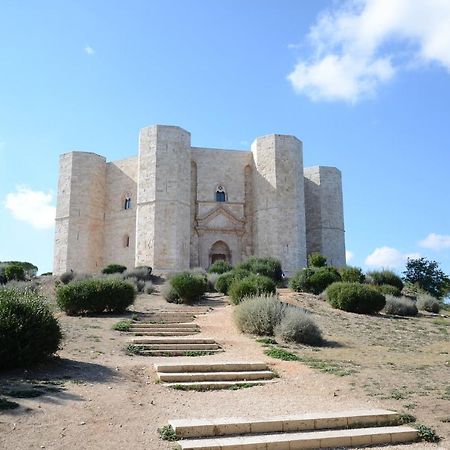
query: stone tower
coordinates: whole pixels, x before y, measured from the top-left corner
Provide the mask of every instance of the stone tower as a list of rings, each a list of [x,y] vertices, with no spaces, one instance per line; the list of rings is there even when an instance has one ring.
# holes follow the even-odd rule
[[[305,181],[306,226],[307,253],[319,252],[327,258],[327,264],[339,267],[346,265],[345,254],[345,241],[342,184],[341,173],[338,169],[331,167],[318,166],[307,168],[304,170]]]
[[[293,136],[275,134],[257,138],[253,143],[251,148],[255,165],[254,182],[254,236],[255,254],[259,256],[272,256],[279,259],[285,272],[289,274],[306,265],[305,215],[302,143]]]
[[[83,152],[72,152],[61,155],[56,217],[55,234],[54,272],[58,274],[72,268],[80,272],[92,273],[101,271],[103,264],[104,209],[105,197],[106,169],[106,159],[93,153]]]
[[[137,204],[136,237],[136,266],[143,265],[148,265],[162,271],[173,271],[187,269],[190,264],[190,245],[191,225],[190,221],[191,183],[191,154],[190,133],[179,127],[171,126],[155,125],[141,130],[139,144]]]

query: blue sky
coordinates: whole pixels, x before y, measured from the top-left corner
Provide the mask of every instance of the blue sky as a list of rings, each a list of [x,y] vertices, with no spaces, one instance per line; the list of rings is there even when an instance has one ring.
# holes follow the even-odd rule
[[[354,2],[263,0],[191,1],[13,1],[3,0],[0,5],[0,260],[28,260],[38,265],[41,272],[52,270],[54,208],[58,173],[58,154],[72,150],[93,151],[113,160],[136,154],[139,128],[156,123],[180,125],[192,133],[192,145],[247,149],[255,137],[270,133],[294,134],[303,141],[305,165],[335,165],[343,171],[346,240],[350,264],[370,268],[389,266],[401,272],[407,255],[423,255],[439,261],[446,272],[450,274],[450,186],[450,4],[436,0],[363,0]]]

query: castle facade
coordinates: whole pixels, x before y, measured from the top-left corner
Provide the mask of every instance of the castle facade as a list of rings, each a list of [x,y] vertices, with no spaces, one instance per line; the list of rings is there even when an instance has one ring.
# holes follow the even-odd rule
[[[235,264],[251,256],[272,256],[281,260],[284,272],[289,274],[306,265],[307,254],[320,251],[335,266],[345,265],[345,245],[341,173],[337,168],[320,166],[303,168],[302,142],[293,136],[275,134],[256,138],[249,151],[242,151],[192,147],[190,133],[177,126],[154,125],[140,130],[138,156],[108,163],[103,156],[87,152],[72,152],[61,155],[57,203],[54,258],[54,275],[71,269],[78,272],[97,273],[109,263],[119,263],[131,268],[142,265],[151,266],[155,272],[166,273],[197,267],[206,268],[216,260],[223,259]]]

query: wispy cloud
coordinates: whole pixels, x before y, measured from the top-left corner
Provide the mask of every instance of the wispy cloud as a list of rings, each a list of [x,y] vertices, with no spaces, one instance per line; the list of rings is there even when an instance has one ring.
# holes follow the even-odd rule
[[[439,0],[348,0],[344,3],[338,1],[335,8],[322,12],[317,21],[310,29],[307,39],[312,48],[312,56],[298,62],[288,77],[296,92],[307,95],[311,100],[342,101],[354,103],[368,97],[374,96],[379,86],[389,81],[400,69],[432,62],[437,63],[450,71],[450,2]]]
[[[94,55],[95,53],[95,52],[94,48],[89,45],[86,45],[84,48],[84,52],[88,55]]]
[[[370,267],[387,268],[396,268],[404,266],[408,258],[419,258],[421,255],[418,253],[402,253],[397,249],[387,246],[376,248],[365,260],[365,264]]]
[[[347,250],[345,254],[346,256],[346,261],[347,263],[351,261],[354,257],[354,253],[351,251]]]
[[[53,197],[51,193],[46,193],[42,191],[35,191],[26,186],[18,186],[15,192],[8,193],[5,198],[4,205],[12,214],[14,218],[31,224],[34,228],[41,229],[50,229],[54,224],[56,211],[56,207],[52,205]]]
[[[434,250],[438,251],[450,248],[450,235],[443,235],[432,233],[430,233],[425,239],[419,242],[420,246],[425,248]]]

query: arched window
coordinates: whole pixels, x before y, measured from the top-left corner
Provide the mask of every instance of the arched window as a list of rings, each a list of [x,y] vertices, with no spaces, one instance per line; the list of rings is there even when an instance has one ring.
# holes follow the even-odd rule
[[[219,185],[216,190],[215,199],[216,197],[216,202],[225,202],[226,200],[226,194],[225,190],[223,186]]]
[[[126,196],[124,200],[124,208],[125,210],[130,209],[131,209],[131,197],[127,196]]]
[[[124,235],[123,240],[123,246],[125,247],[129,247],[130,245],[130,236],[128,235]]]

